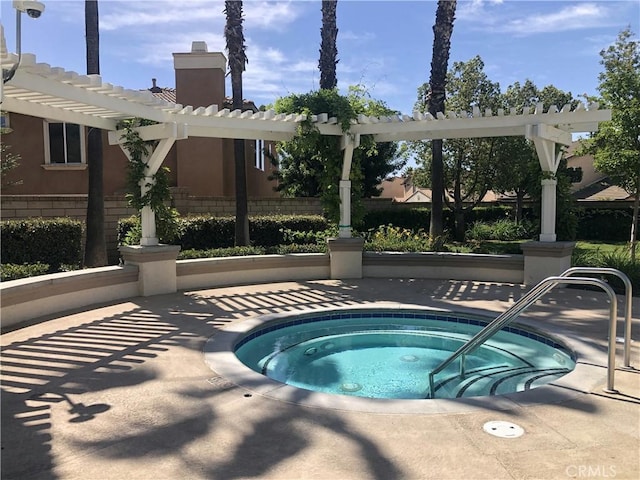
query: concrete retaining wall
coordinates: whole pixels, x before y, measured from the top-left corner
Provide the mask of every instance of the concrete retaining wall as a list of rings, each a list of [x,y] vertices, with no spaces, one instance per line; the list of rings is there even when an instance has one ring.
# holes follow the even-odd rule
[[[365,252],[363,256],[363,276],[374,278],[419,278],[480,281],[515,283],[523,283],[524,275],[524,255],[495,255],[444,253],[399,253],[387,252],[383,253]]]
[[[187,260],[181,260],[177,262],[177,281],[179,290],[183,290],[223,286],[261,283],[283,281],[295,281],[329,279],[329,256],[325,254],[290,254],[288,255],[270,255],[239,257],[233,257]]]
[[[118,267],[113,266],[44,275],[0,283],[1,319],[2,330],[4,329],[45,316],[68,310],[80,308],[95,304],[138,296],[138,268],[133,266]]]
[[[138,266],[126,265],[66,272],[5,282],[0,287],[2,329],[11,328],[20,324],[65,311],[139,296]],[[223,286],[288,281],[320,280],[330,278],[330,259],[328,254],[291,254],[185,260],[176,261],[177,290],[188,290]],[[364,252],[363,257],[363,276],[387,278],[424,278],[519,283],[523,282],[524,259],[522,255],[483,255],[436,253],[380,253]]]

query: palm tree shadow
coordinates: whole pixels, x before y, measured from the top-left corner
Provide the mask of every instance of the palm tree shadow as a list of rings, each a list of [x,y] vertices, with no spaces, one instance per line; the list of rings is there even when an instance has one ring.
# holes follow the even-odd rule
[[[307,409],[296,406],[287,405],[286,409],[279,409],[281,413],[276,413],[261,420],[254,425],[252,430],[244,435],[242,440],[236,448],[234,456],[227,462],[213,466],[208,473],[208,478],[232,479],[252,477],[259,478],[269,473],[272,468],[297,456],[304,450],[312,447],[313,438],[306,432],[315,431],[320,427],[348,440],[357,446],[360,452],[359,461],[355,458],[350,461],[358,469],[363,462],[367,465],[369,478],[381,480],[390,480],[404,477],[402,470],[367,436],[359,432],[336,414],[327,410]],[[336,452],[325,451],[321,453],[328,463]],[[297,473],[303,477],[304,464],[301,463]]]

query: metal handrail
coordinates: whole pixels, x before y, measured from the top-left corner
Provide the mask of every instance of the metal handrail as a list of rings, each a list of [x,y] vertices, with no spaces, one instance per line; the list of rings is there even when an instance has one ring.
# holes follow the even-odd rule
[[[429,390],[427,398],[433,397],[435,393],[434,384],[434,376],[452,363],[454,360],[472,350],[484,342],[512,321],[527,308],[559,284],[576,284],[597,286],[606,292],[610,299],[609,338],[607,377],[607,388],[603,390],[608,393],[618,393],[614,388],[614,383],[616,348],[616,333],[617,305],[615,293],[611,287],[603,281],[598,279],[583,277],[552,276],[543,280],[534,287],[524,296],[507,310],[496,318],[429,373]],[[464,372],[464,367],[460,370]]]
[[[573,267],[560,274],[561,277],[570,276],[575,273],[607,274],[616,276],[622,280],[625,286],[625,304],[624,343],[624,354],[623,359],[625,368],[631,368],[630,360],[631,344],[632,310],[632,284],[628,276],[619,270],[612,268],[580,267]]]

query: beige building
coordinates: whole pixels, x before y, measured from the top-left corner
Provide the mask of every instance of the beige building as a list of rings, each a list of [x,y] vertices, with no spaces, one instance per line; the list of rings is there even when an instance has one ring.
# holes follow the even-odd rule
[[[30,116],[12,113],[3,115],[3,122],[13,131],[3,136],[2,142],[10,146],[10,152],[20,156],[19,165],[3,179],[3,184],[21,182],[3,189],[3,195],[87,195],[88,179],[86,141],[89,128],[79,125],[57,122]],[[188,195],[198,197],[218,197],[231,198],[235,196],[235,177],[233,139],[193,137],[176,142],[163,165],[169,167],[171,186],[178,187]],[[225,92],[226,57],[220,52],[208,52],[205,42],[194,42],[190,53],[174,53],[175,89],[159,88],[153,79],[152,93],[167,100],[196,107],[214,104],[222,109],[230,104]],[[268,179],[273,169],[264,152],[274,147],[270,142],[246,140],[247,185],[249,196],[255,198],[280,197],[274,190],[276,183]],[[119,146],[108,145],[106,131],[103,137],[104,187],[105,196],[122,194],[126,187],[127,160]],[[245,101],[245,109],[256,110],[254,103]]]

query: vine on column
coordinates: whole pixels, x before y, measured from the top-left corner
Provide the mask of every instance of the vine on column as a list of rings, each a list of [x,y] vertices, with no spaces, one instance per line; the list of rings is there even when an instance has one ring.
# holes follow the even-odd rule
[[[129,205],[140,212],[143,207],[149,207],[155,212],[157,233],[161,243],[170,243],[176,240],[179,234],[178,213],[176,209],[170,206],[171,200],[168,174],[170,170],[165,166],[160,167],[156,173],[151,176],[147,175],[147,165],[146,161],[157,145],[158,141],[143,141],[136,129],[143,126],[153,125],[157,122],[139,118],[122,121],[117,127],[125,131],[122,137],[125,141],[122,146],[129,152],[130,159],[128,163],[126,199]],[[126,244],[139,243],[141,235],[141,227],[139,222],[137,227],[128,233]],[[144,195],[142,186],[146,187]]]

